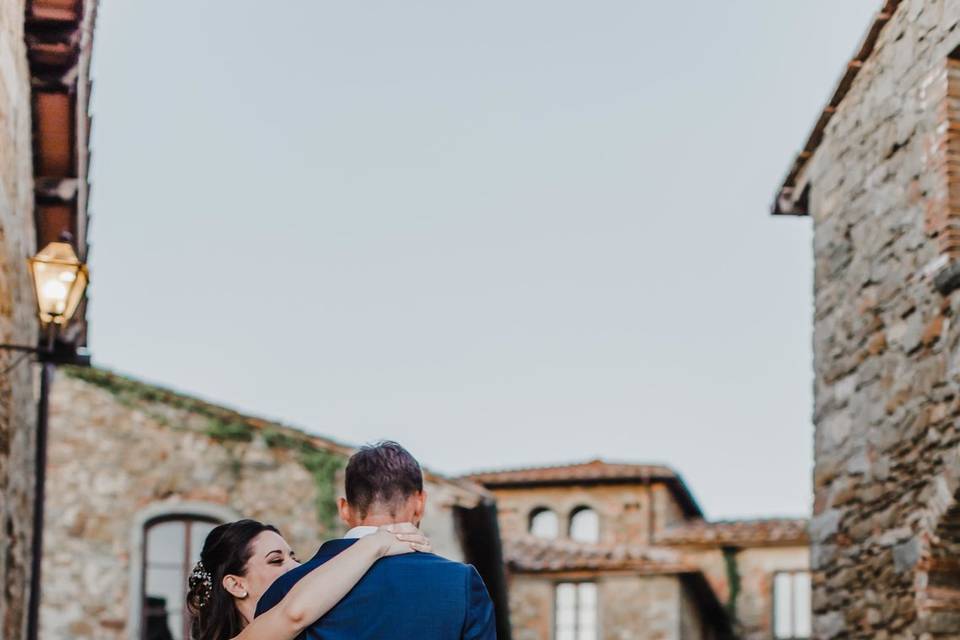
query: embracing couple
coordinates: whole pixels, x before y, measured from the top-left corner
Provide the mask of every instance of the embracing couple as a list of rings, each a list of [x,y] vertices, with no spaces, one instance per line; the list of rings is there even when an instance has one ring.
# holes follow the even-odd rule
[[[496,640],[494,610],[486,589],[476,569],[432,555],[430,542],[417,528],[424,513],[425,497],[421,467],[408,451],[394,442],[385,442],[362,448],[350,458],[345,473],[345,497],[339,500],[339,514],[350,529],[343,538],[325,542],[313,558],[302,565],[275,527],[248,519],[218,526],[206,538],[199,562],[191,575],[187,602],[192,618],[191,640],[385,640]]]

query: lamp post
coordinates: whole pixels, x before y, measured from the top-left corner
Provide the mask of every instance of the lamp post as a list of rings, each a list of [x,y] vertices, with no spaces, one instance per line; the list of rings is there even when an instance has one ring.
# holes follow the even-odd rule
[[[70,237],[65,235],[59,242],[51,242],[28,261],[43,338],[39,346],[1,344],[0,350],[9,350],[35,354],[41,365],[37,420],[31,568],[31,584],[27,623],[27,639],[37,640],[39,636],[39,614],[44,512],[45,483],[47,454],[49,392],[55,364],[59,362],[87,363],[88,359],[79,357],[71,351],[65,352],[57,347],[56,339],[59,332],[69,324],[83,298],[89,279],[86,265],[80,261],[70,242]]]

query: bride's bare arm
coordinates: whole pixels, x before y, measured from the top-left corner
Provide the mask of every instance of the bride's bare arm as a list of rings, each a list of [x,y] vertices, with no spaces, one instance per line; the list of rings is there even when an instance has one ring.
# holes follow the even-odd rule
[[[308,626],[323,616],[349,592],[377,560],[385,556],[420,551],[431,551],[429,540],[411,525],[395,525],[393,533],[383,526],[378,533],[364,537],[330,560],[306,574],[275,607],[252,621],[234,640],[293,640]]]

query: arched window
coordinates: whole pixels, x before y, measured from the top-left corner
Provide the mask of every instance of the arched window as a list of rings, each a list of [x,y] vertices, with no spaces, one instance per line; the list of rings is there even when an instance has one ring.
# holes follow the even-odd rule
[[[207,535],[219,522],[211,518],[186,515],[170,515],[150,521],[145,525],[143,555],[143,574],[141,638],[148,640],[156,639],[187,640],[189,636],[189,623],[184,603],[188,577],[199,558],[203,543]]]
[[[556,513],[550,509],[541,507],[531,512],[529,520],[529,532],[534,536],[545,539],[556,539],[559,535],[559,519]]]
[[[198,501],[154,502],[135,514],[130,532],[129,603],[126,637],[138,640],[186,640],[186,620],[184,614],[184,600],[187,588],[187,578],[197,560],[207,533],[217,524],[239,520],[240,514],[228,506]]]
[[[596,511],[588,507],[579,507],[572,512],[570,519],[569,528],[570,538],[575,541],[587,543],[595,543],[599,542],[600,534],[600,526],[599,517]]]

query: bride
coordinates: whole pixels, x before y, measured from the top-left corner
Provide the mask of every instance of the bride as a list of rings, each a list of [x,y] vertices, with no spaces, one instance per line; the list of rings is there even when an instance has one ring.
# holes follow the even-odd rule
[[[308,626],[325,614],[347,594],[379,558],[413,552],[431,552],[430,542],[412,523],[381,527],[377,533],[363,538],[328,562],[313,570],[297,583],[276,607],[254,620],[257,600],[276,578],[300,564],[294,553],[274,526],[247,519],[217,526],[207,536],[198,563],[190,576],[187,606],[192,619],[191,640],[292,640]]]

